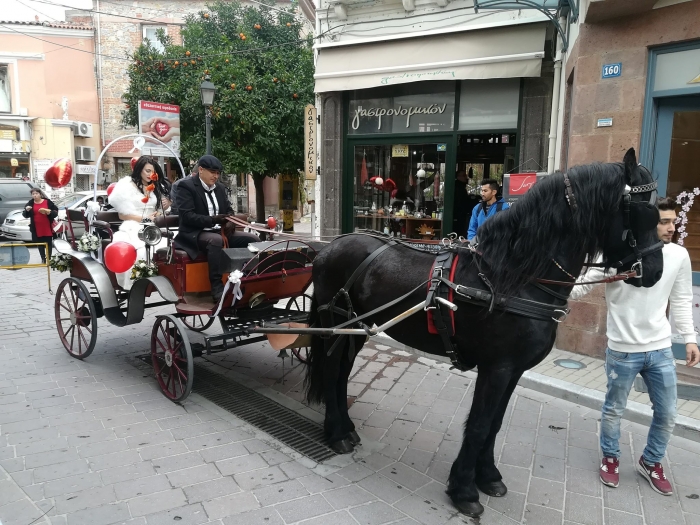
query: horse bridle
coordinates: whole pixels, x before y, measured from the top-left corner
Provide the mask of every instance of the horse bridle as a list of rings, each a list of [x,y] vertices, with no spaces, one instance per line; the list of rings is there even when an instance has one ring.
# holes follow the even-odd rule
[[[657,181],[645,184],[633,186],[625,185],[622,197],[623,219],[623,230],[622,239],[627,242],[632,251],[629,255],[613,263],[609,262],[597,263],[583,263],[587,267],[621,268],[629,262],[634,261],[629,271],[618,274],[618,280],[625,280],[629,278],[641,278],[643,274],[643,257],[662,249],[665,244],[661,241],[640,249],[634,236],[631,217],[633,208],[638,210],[636,214],[648,216],[639,218],[643,221],[647,219],[650,223],[652,219],[647,211],[652,207],[656,210]],[[564,173],[565,196],[573,214],[578,210],[578,205],[567,173]],[[631,198],[631,194],[637,194],[651,192],[649,202],[634,202]],[[653,220],[658,224],[658,210]],[[639,167],[647,171],[645,167],[639,165]]]

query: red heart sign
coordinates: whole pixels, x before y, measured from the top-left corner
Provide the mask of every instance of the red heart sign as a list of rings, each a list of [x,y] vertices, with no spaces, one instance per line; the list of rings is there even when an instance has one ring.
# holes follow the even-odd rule
[[[166,135],[170,128],[171,127],[167,124],[162,122],[157,122],[155,126],[155,131],[156,129],[157,134],[163,137]]]
[[[69,184],[72,177],[73,169],[71,160],[67,158],[63,158],[56,161],[46,172],[44,176],[46,184],[55,189],[61,188]]]

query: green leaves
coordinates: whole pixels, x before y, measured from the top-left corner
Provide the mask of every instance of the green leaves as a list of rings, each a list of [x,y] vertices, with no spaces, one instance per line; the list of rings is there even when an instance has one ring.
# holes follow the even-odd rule
[[[303,168],[303,110],[305,105],[314,102],[312,38],[304,36],[302,24],[293,13],[282,13],[260,6],[255,7],[243,6],[237,2],[217,2],[204,11],[187,17],[181,32],[183,45],[175,45],[172,38],[159,34],[158,38],[165,48],[162,53],[147,45],[142,45],[136,52],[128,70],[130,85],[124,98],[129,106],[124,123],[135,127],[138,120],[138,100],[148,100],[181,105],[181,154],[185,164],[203,154],[205,147],[205,119],[199,88],[205,74],[209,74],[217,89],[212,112],[212,151],[222,162],[227,172],[267,174],[294,173]]]

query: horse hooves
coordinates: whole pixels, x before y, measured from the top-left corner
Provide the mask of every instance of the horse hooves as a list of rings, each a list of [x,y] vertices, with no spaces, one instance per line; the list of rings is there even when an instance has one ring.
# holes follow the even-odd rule
[[[353,453],[354,449],[352,442],[346,438],[335,442],[331,444],[331,448],[338,454],[344,454]]]
[[[452,500],[457,509],[462,513],[470,517],[478,517],[484,512],[484,508],[479,501],[456,501]]]
[[[361,438],[357,432],[353,430],[353,431],[349,433],[348,439],[349,439],[353,446],[359,445],[361,442]]]
[[[477,486],[481,492],[489,496],[496,497],[504,497],[507,493],[507,488],[505,484],[500,480],[488,483],[477,483]]]

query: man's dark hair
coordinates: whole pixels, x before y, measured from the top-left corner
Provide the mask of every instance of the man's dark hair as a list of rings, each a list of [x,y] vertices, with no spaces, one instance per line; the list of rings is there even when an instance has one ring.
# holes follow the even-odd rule
[[[677,202],[673,199],[669,197],[661,197],[657,199],[656,204],[658,209],[661,211],[675,211],[677,206]]]
[[[489,185],[491,190],[498,191],[500,187],[498,181],[494,179],[483,179],[480,184],[482,186]]]

